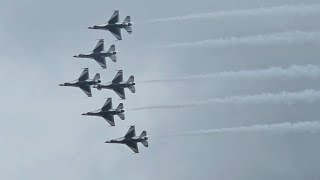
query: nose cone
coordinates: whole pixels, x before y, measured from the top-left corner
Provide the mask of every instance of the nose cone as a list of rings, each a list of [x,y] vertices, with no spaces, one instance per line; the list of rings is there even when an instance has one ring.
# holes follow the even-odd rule
[[[88,29],[95,29],[92,27],[88,27]]]
[[[83,113],[80,115],[87,115],[87,113]]]
[[[64,86],[63,82],[62,84],[59,84],[59,86]]]
[[[104,143],[111,143],[111,141],[107,141]]]

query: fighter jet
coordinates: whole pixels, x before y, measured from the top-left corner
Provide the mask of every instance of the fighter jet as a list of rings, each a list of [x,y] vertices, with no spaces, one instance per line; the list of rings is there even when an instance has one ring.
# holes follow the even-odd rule
[[[118,115],[123,121],[125,118],[124,112],[126,112],[122,109],[124,108],[122,103],[120,103],[116,109],[112,109],[112,99],[110,98],[109,97],[101,109],[91,112],[84,113],[81,115],[92,116],[96,116],[103,117],[111,126],[115,126],[114,117],[114,115]]]
[[[113,80],[109,83],[104,85],[100,84],[95,85],[92,87],[99,89],[97,90],[106,89],[110,89],[115,91],[121,99],[125,99],[125,93],[124,88],[128,88],[132,93],[135,93],[135,88],[134,77],[132,74],[129,78],[128,81],[123,81],[123,71],[121,70],[119,70]]]
[[[136,136],[135,127],[136,126],[131,126],[130,128],[124,137],[104,142],[107,143],[111,143],[126,144],[130,149],[134,151],[134,153],[139,153],[139,151],[137,143],[140,142],[146,147],[148,147],[148,139],[146,131],[143,131],[140,136]]]
[[[79,87],[88,97],[92,97],[91,88],[90,86],[92,85],[96,85],[100,83],[100,75],[98,72],[93,79],[89,79],[89,69],[87,68],[85,68],[82,73],[78,79],[72,82],[68,82],[61,84],[58,85],[63,86],[68,86]]]
[[[118,61],[117,60],[116,56],[117,52],[115,49],[115,45],[114,44],[112,45],[111,46],[108,51],[104,51],[104,40],[102,39],[100,39],[96,46],[92,51],[88,53],[84,53],[77,55],[76,55],[72,57],[83,58],[89,58],[94,59],[103,69],[107,69],[106,62],[105,58],[108,57],[114,62]]]
[[[123,22],[119,22],[119,10],[115,10],[110,19],[107,23],[100,25],[95,25],[91,27],[89,27],[89,29],[93,29],[106,30],[110,31],[118,40],[122,40],[121,34],[121,30],[122,28],[125,29],[130,35],[132,32],[132,27],[131,29],[132,24],[130,16],[127,16],[124,20]]]

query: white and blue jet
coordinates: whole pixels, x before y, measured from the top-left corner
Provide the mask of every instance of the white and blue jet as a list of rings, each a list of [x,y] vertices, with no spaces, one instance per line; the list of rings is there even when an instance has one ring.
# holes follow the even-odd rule
[[[149,147],[148,142],[147,132],[145,131],[142,132],[140,136],[136,136],[135,127],[136,126],[131,126],[125,136],[120,138],[115,139],[108,141],[104,142],[107,143],[111,143],[124,144],[128,146],[134,153],[139,153],[138,144],[136,143],[141,142],[145,147]]]
[[[104,24],[100,25],[95,25],[91,27],[88,28],[90,29],[107,30],[111,32],[118,40],[122,40],[121,31],[122,27],[124,29],[130,34],[132,33],[132,24],[130,16],[127,16],[124,20],[123,22],[119,22],[119,10],[115,10],[108,22]]]
[[[106,63],[106,59],[104,58],[108,57],[114,62],[118,61],[117,60],[116,56],[117,52],[114,44],[111,45],[108,51],[105,51],[104,48],[104,40],[102,39],[100,39],[97,44],[93,51],[86,53],[82,53],[78,55],[73,56],[73,57],[80,58],[88,58],[93,59],[104,69],[105,69],[107,68]]]
[[[136,89],[135,88],[134,77],[132,74],[127,81],[123,81],[123,71],[121,70],[119,70],[116,75],[112,81],[106,84],[98,84],[93,86],[93,88],[97,88],[98,90],[105,89],[109,89],[114,91],[121,99],[125,99],[125,92],[124,88],[128,88],[132,93],[135,93]]]
[[[85,68],[80,76],[77,80],[70,82],[63,83],[58,85],[61,86],[66,86],[79,87],[88,97],[92,97],[91,88],[92,85],[97,85],[101,82],[100,79],[100,75],[98,72],[93,79],[90,79],[89,76],[89,69],[87,68]]]
[[[114,117],[114,115],[118,115],[122,120],[125,120],[125,117],[124,112],[125,112],[124,108],[123,103],[120,103],[116,109],[113,109],[112,103],[112,99],[110,98],[108,98],[104,105],[103,105],[101,109],[98,110],[85,113],[81,114],[87,116],[94,116],[103,117],[111,126],[115,126]]]

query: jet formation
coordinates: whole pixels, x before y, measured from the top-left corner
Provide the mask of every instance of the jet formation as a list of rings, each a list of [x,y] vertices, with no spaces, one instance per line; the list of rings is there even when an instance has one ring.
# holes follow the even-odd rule
[[[125,92],[124,88],[128,88],[133,94],[136,91],[135,86],[134,77],[132,74],[127,81],[123,80],[123,70],[118,70],[116,75],[112,81],[105,84],[101,84],[100,76],[97,72],[93,79],[90,79],[89,74],[89,68],[84,68],[83,72],[78,79],[70,82],[66,82],[58,85],[61,86],[66,86],[77,87],[81,89],[88,97],[92,97],[91,86],[99,90],[106,89],[112,90],[122,99],[126,99]],[[87,58],[95,60],[103,69],[107,68],[106,62],[106,58],[110,58],[113,62],[117,62],[117,53],[116,48],[114,44],[111,45],[107,52],[105,49],[104,41],[103,39],[99,39],[98,43],[92,51],[72,56],[78,58]],[[96,25],[88,28],[92,29],[109,30],[118,40],[122,40],[121,29],[125,29],[130,35],[132,32],[132,24],[130,16],[126,17],[123,22],[119,22],[119,11],[115,10],[110,19],[107,23],[100,25]],[[119,116],[120,120],[125,120],[124,107],[123,103],[120,103],[114,110],[112,103],[112,98],[108,98],[104,104],[100,109],[93,111],[88,112],[81,114],[84,116],[92,116],[101,117],[105,119],[111,126],[115,126],[114,115]],[[124,144],[128,146],[134,153],[139,153],[138,144],[139,141],[146,147],[148,147],[148,141],[147,132],[143,131],[140,136],[136,136],[135,126],[131,126],[125,136],[117,139],[113,139],[104,143],[111,143]]]

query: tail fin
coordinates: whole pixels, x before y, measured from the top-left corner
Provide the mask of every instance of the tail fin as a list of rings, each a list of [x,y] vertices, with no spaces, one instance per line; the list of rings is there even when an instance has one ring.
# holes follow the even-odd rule
[[[147,132],[145,131],[143,131],[140,136],[140,138],[146,137],[147,136]]]
[[[116,45],[112,44],[109,49],[108,52],[113,53],[116,49],[115,50],[115,46]]]
[[[132,27],[128,26],[125,26],[124,29],[130,34],[132,34]]]
[[[98,73],[94,76],[93,80],[96,81],[100,80],[100,74]]]
[[[141,143],[146,147],[148,147],[148,141],[142,141]]]
[[[131,75],[128,80],[127,83],[134,83],[134,77],[135,76]]]
[[[122,110],[124,108],[123,103],[120,103],[117,108],[116,110]]]
[[[131,18],[132,17],[128,16],[124,19],[124,23],[130,23],[131,22]]]
[[[119,119],[125,120],[125,114],[123,113],[119,113],[121,114],[116,114],[121,118]]]

